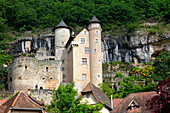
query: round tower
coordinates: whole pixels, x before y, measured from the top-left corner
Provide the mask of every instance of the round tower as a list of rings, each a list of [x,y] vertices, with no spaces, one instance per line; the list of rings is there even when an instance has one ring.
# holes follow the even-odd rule
[[[60,62],[60,79],[61,81],[65,80],[65,76],[68,76],[66,75],[67,73],[67,69],[66,71],[67,63],[66,65],[67,61],[66,63],[67,59],[67,56],[66,58],[67,54],[66,51],[65,46],[70,37],[71,28],[66,25],[63,20],[58,24],[58,26],[53,28],[52,31],[55,32],[55,58],[56,56],[55,60],[59,60]]]
[[[65,48],[65,44],[66,44],[70,36],[70,31],[71,29],[65,24],[63,20],[61,20],[61,21],[58,25],[58,26],[53,28],[52,31],[55,32],[55,52],[56,60],[60,60],[62,54],[61,54],[63,49]]]
[[[101,26],[101,22],[94,16],[91,20],[88,25],[89,33],[89,43],[90,59],[90,74],[91,82],[96,86],[98,86],[99,83],[102,83],[102,58],[101,43],[101,30],[102,32]]]

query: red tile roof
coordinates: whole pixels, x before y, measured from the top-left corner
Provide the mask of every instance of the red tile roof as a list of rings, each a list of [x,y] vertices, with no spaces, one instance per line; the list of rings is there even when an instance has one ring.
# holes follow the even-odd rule
[[[134,100],[140,107],[140,112],[145,113],[151,112],[150,111],[146,111],[146,107],[145,104],[146,106],[146,101],[150,99],[154,96],[158,94],[154,91],[152,91],[150,92],[135,93],[130,94],[123,100],[114,108],[113,109],[111,112],[112,113],[124,113],[128,112],[126,111],[128,107],[132,100]]]
[[[6,100],[0,100],[0,106],[8,100],[9,99],[4,99]]]
[[[41,104],[43,103],[41,103],[29,96],[25,93],[21,92],[18,93],[12,97],[12,98],[8,100],[0,106],[0,113],[5,113],[9,112],[9,111],[14,109],[17,110],[21,109],[28,110],[34,110],[38,111],[36,110],[43,111],[45,113],[45,107]]]
[[[125,99],[113,99],[113,108],[115,108],[120,102],[124,100]]]

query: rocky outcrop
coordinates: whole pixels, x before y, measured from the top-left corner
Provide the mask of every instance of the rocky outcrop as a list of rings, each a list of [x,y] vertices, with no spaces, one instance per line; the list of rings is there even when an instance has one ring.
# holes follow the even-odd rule
[[[135,35],[119,36],[103,35],[102,37],[104,56],[104,61],[107,62],[114,61],[112,62],[118,61],[135,62],[139,63],[148,62],[152,61],[151,55],[155,52],[155,48],[153,44],[154,43],[159,42],[163,40],[170,39],[170,36],[168,35],[165,37],[163,37],[161,38],[154,35],[150,36],[149,34],[139,31],[138,31],[134,33],[136,34]],[[166,48],[169,48],[169,44],[165,44]]]
[[[148,62],[152,61],[151,55],[157,50],[155,49],[160,50],[164,48],[164,47],[169,50],[170,50],[170,34],[165,37],[160,38],[155,35],[150,35],[144,32],[138,31],[133,35],[120,36],[102,35],[102,49],[104,53],[104,61],[107,62],[113,61],[112,62],[118,61],[129,62],[134,62],[139,63]],[[54,56],[55,51],[54,42],[54,34],[42,34],[38,37],[27,37],[19,39],[9,44],[13,46],[11,50],[11,54],[15,56],[18,56],[24,53],[28,52],[32,52],[36,53],[36,56]]]

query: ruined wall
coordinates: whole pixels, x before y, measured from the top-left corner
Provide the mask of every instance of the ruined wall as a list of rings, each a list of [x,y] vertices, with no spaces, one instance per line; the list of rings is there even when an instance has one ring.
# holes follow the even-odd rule
[[[20,91],[26,91],[29,89],[56,89],[60,83],[60,72],[59,68],[60,62],[58,61],[40,61],[34,58],[28,57],[23,57],[21,58],[16,58],[10,66],[8,66],[8,79],[9,89],[11,89],[15,91],[15,92]]]

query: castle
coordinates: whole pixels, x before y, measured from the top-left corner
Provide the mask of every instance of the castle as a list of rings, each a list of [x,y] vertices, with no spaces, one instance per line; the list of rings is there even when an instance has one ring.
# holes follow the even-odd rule
[[[13,61],[8,67],[8,85],[9,89],[16,91],[27,91],[31,89],[57,89],[60,84],[70,83],[75,82],[75,89],[78,89],[79,94],[89,82],[94,84],[96,87],[100,83],[102,83],[102,64],[103,54],[101,50],[101,22],[94,16],[87,25],[87,27],[85,27],[79,32],[75,34],[71,35],[73,30],[69,27],[62,21],[58,24],[58,26],[53,28],[54,35],[50,34],[43,36],[39,38],[35,37],[30,37],[22,38],[12,43],[13,47],[12,49],[16,51],[12,53],[16,57]],[[30,56],[24,55],[24,54],[29,52]]]

